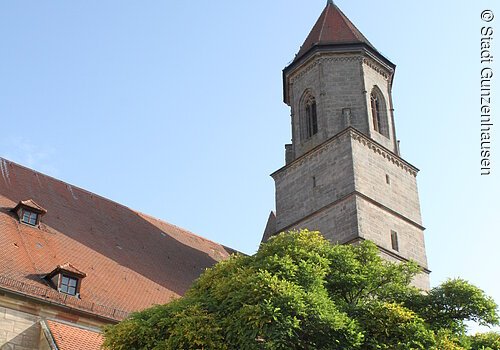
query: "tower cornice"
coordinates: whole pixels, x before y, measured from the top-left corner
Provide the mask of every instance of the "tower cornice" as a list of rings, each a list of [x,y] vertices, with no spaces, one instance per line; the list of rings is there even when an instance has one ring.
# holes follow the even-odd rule
[[[356,61],[361,61],[377,71],[387,80],[392,84],[393,79],[396,66],[387,60],[382,60],[380,56],[372,52],[362,45],[357,44],[355,45],[337,45],[331,48],[325,47],[319,47],[309,54],[304,57],[299,61],[292,63],[283,70],[283,98],[285,103],[289,104],[289,85],[320,63],[325,62]]]
[[[364,43],[354,42],[352,43],[333,44],[329,44],[317,45],[312,47],[299,58],[297,58],[284,68],[284,73],[291,71],[296,67],[305,63],[310,57],[319,52],[330,52],[334,53],[343,52],[352,52],[361,51],[365,52],[370,55],[375,57],[389,67],[395,69],[396,65],[369,45]]]
[[[419,171],[420,170],[396,154],[351,126],[350,126],[332,137],[326,141],[310,150],[271,174],[270,176],[275,179],[284,176],[285,171],[302,165],[308,159],[324,152],[333,147],[335,141],[345,135],[347,135],[353,140],[372,150],[376,155],[386,159],[415,177],[416,177]]]

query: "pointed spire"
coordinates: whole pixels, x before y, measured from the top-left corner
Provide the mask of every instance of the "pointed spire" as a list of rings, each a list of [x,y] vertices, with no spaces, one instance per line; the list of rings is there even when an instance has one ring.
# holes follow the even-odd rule
[[[314,46],[345,44],[364,44],[377,51],[368,40],[354,25],[334,3],[333,0],[327,0],[326,6],[301,47],[294,60],[296,61],[309,51]]]

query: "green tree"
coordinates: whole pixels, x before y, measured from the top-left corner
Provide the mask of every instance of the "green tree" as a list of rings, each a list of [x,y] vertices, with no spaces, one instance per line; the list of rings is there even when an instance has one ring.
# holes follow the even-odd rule
[[[431,349],[435,344],[435,339],[433,331],[428,328],[423,319],[410,310],[396,303],[392,303],[373,301],[374,302],[365,303],[363,307],[358,308],[358,315],[357,319],[364,329],[365,340],[363,349],[369,350],[374,349],[386,350]]]
[[[492,298],[486,296],[482,290],[461,279],[455,279],[447,281],[430,291],[426,298],[422,312],[427,321],[435,327],[446,328],[459,331],[465,329],[464,321],[474,321],[482,325],[498,324],[498,316],[496,310],[496,305]]]
[[[485,333],[479,333],[473,336],[469,336],[470,348],[472,350],[496,350],[500,349],[500,334],[495,332],[489,332]]]
[[[203,273],[184,297],[171,303],[135,313],[119,324],[105,329],[105,346],[112,350],[131,349],[207,349],[226,350],[331,349],[406,349],[462,349],[454,339],[455,331],[463,326],[463,321],[471,319],[487,324],[497,324],[496,304],[464,281],[447,283],[435,291],[425,294],[410,286],[411,280],[420,270],[415,263],[392,263],[382,259],[376,246],[368,241],[355,245],[334,245],[325,240],[319,233],[304,231],[280,234],[262,245],[254,256],[238,255],[220,263]],[[470,306],[470,300],[449,297],[464,291],[475,292],[474,307]],[[452,304],[463,312],[454,313],[436,312]],[[443,336],[441,329],[447,329],[451,336]],[[439,328],[430,324],[435,320],[439,320]]]
[[[436,331],[436,344],[435,349],[440,350],[471,350],[469,342],[467,336],[460,334],[456,334],[449,330],[443,329]]]

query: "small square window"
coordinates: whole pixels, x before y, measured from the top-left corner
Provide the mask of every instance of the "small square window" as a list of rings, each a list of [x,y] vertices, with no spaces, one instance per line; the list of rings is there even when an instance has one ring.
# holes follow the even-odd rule
[[[21,221],[24,223],[34,226],[37,224],[38,218],[38,214],[27,210],[23,210],[23,215]]]
[[[76,295],[77,293],[77,289],[78,279],[69,276],[63,275],[62,274],[60,284],[59,291],[70,295]]]

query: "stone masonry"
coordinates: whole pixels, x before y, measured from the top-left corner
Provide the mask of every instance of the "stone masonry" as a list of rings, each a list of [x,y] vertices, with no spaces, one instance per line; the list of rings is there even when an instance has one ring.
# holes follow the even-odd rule
[[[0,349],[5,350],[35,350],[39,349],[40,333],[39,318],[35,316],[23,312],[10,309],[4,307],[0,307]]]
[[[423,289],[429,289],[428,270],[416,177],[419,170],[400,157],[394,122],[391,92],[395,66],[378,52],[333,3],[329,2],[294,60],[283,72],[284,100],[291,108],[292,143],[286,146],[286,165],[272,174],[276,188],[276,213],[266,228],[266,238],[272,225],[275,233],[293,229],[305,228],[320,231],[329,240],[339,243],[354,243],[364,240],[372,240],[379,248],[382,256],[392,261],[414,260],[421,266],[422,272],[413,283]],[[318,125],[312,133],[311,125]],[[315,108],[315,113],[311,115],[311,108]],[[316,105],[311,107],[311,99]]]
[[[371,57],[360,55],[347,55],[343,53],[322,53],[312,57],[301,66],[292,71],[286,79],[289,83],[289,103],[291,108],[292,124],[292,144],[296,158],[330,138],[349,126],[353,127],[369,136],[393,152],[397,153],[397,147],[394,141],[395,137],[392,114],[392,107],[388,104],[390,139],[374,131],[372,118],[367,118],[371,88],[375,86],[379,87],[386,101],[391,102],[389,80],[393,73],[388,68],[384,68]],[[306,91],[310,91],[318,99],[318,115],[327,117],[318,119],[318,133],[309,139],[301,139],[300,135],[301,121],[301,98]]]
[[[423,231],[421,220],[416,180],[416,175],[418,170],[385,148],[353,128],[349,128],[272,174],[276,187],[276,232],[304,228],[320,231],[328,239],[337,243],[354,243],[362,239],[368,239],[377,244],[385,256],[393,260],[416,260],[426,273],[416,279],[415,284],[424,289],[428,288],[428,274]],[[399,246],[397,251],[392,248],[391,231],[397,232]]]

